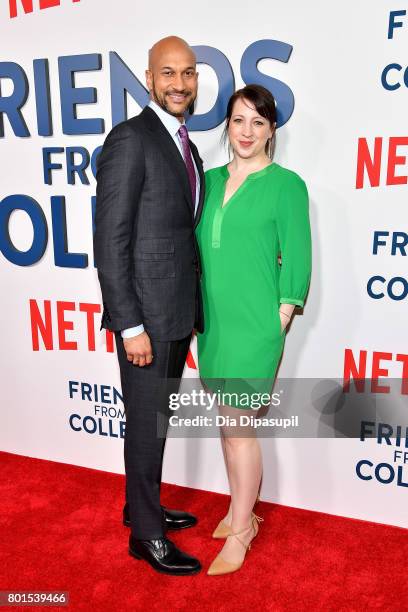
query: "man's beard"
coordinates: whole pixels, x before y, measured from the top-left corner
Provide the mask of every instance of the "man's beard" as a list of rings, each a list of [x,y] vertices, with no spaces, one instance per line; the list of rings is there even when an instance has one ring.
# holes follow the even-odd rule
[[[188,91],[189,97],[185,99],[190,101],[183,111],[177,112],[172,111],[168,106],[166,102],[166,94],[164,94],[162,99],[157,93],[153,82],[152,90],[154,95],[154,100],[164,111],[173,116],[178,117],[184,116],[184,113],[187,112],[190,107],[195,102],[191,94],[192,93]],[[182,92],[176,92],[179,93],[184,93]]]

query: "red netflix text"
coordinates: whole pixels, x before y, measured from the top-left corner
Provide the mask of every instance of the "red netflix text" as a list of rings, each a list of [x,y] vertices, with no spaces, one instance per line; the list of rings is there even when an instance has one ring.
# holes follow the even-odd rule
[[[401,379],[401,394],[408,395],[408,354],[394,354],[390,352],[374,351],[370,353],[366,350],[359,350],[356,355],[351,348],[346,348],[344,354],[343,390],[347,393],[350,389],[350,383],[353,379],[356,391],[362,393],[366,391],[366,383],[370,383],[370,391],[373,393],[390,393],[390,386],[379,382],[379,378],[388,378]],[[393,375],[390,374],[390,367],[393,371]]]
[[[381,184],[388,186],[393,185],[400,185],[407,184],[408,180],[407,168],[397,173],[397,167],[406,165],[406,155],[402,154],[401,147],[408,146],[408,137],[390,137],[388,140],[388,146],[386,152],[386,140],[381,137],[374,138],[374,146],[370,146],[365,138],[358,138],[356,178],[356,189],[360,189],[364,187],[365,176],[368,180],[369,186],[373,187],[377,187]],[[382,160],[384,156],[387,156],[385,173],[385,163],[382,170]]]
[[[100,304],[84,303],[78,303],[67,301],[57,301],[52,304],[50,300],[44,300],[41,305],[34,299],[29,300],[30,312],[32,347],[35,352],[43,349],[48,350],[75,351],[79,349],[77,336],[78,336],[74,321],[69,320],[69,312],[81,312],[85,322],[87,332],[87,336],[84,348],[90,351],[96,351],[95,334],[95,315],[102,313]],[[105,329],[106,339],[106,352],[114,352],[113,333]]]
[[[85,350],[92,352],[96,351],[96,332],[105,334],[105,341],[103,345],[103,350],[110,353],[114,353],[114,334],[108,330],[99,331],[101,305],[93,303],[66,301],[54,301],[48,300],[38,301],[30,298],[29,304],[32,344],[33,351],[48,350],[72,351]],[[194,358],[190,350],[187,357],[186,364],[189,369],[196,369]],[[84,325],[86,331],[85,338],[83,333]]]
[[[62,0],[38,0],[36,5],[33,4],[33,0],[9,0],[9,8],[10,18],[14,18],[20,15],[25,14],[31,13],[35,10],[42,10],[47,9],[53,7],[60,6]],[[70,0],[74,3],[81,1],[79,0]],[[20,13],[22,9],[23,13]]]

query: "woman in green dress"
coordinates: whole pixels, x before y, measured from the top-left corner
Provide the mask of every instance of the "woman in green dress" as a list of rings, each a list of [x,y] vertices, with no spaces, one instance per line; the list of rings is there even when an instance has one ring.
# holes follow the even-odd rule
[[[276,371],[283,349],[286,328],[296,306],[302,307],[309,285],[311,265],[311,245],[307,188],[299,175],[271,161],[276,123],[275,101],[270,92],[259,85],[249,85],[234,93],[227,106],[226,132],[234,157],[229,164],[206,171],[206,202],[197,233],[203,264],[202,286],[205,323],[205,332],[198,335],[198,361],[200,376],[208,389],[223,393],[223,403],[218,407],[221,415],[238,424],[244,408],[256,417],[251,407],[237,399],[248,395],[248,389],[271,392]],[[251,541],[258,532],[258,518],[252,511],[258,495],[262,472],[262,461],[260,447],[253,429],[239,426],[221,429],[231,494],[229,511],[212,536],[226,539],[224,546],[208,570],[209,575],[230,573],[240,568]]]

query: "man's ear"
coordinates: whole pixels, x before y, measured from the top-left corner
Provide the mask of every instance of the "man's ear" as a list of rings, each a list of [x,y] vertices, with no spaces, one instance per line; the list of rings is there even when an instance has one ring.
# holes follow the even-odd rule
[[[145,75],[146,83],[148,90],[151,91],[152,87],[152,74],[150,70],[148,69],[145,70]]]
[[[195,110],[195,102],[194,100],[188,108],[188,111],[189,115],[193,115]],[[200,73],[196,72],[196,76],[198,79],[199,74]]]

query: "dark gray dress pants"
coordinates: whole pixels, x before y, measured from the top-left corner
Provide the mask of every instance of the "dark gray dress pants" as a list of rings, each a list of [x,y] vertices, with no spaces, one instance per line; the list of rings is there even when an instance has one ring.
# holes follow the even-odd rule
[[[126,419],[124,453],[126,477],[126,497],[129,507],[132,535],[137,539],[157,539],[165,534],[164,517],[160,502],[160,489],[164,448],[169,416],[169,393],[177,392],[188,352],[191,338],[191,334],[184,339],[166,342],[152,340],[153,361],[151,365],[140,367],[128,362],[120,333],[115,333]]]

